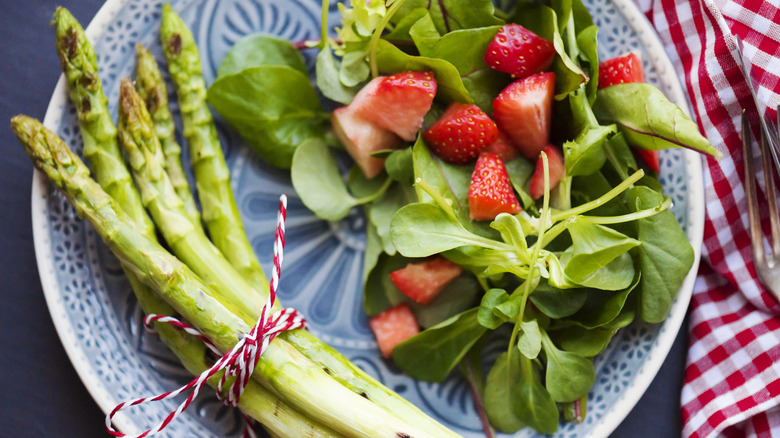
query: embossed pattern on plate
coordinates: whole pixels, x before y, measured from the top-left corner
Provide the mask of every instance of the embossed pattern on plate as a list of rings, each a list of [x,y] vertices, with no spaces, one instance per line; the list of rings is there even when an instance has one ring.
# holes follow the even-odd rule
[[[265,269],[271,266],[273,231],[278,197],[283,191],[290,197],[285,265],[279,292],[281,301],[302,311],[310,321],[313,332],[397,392],[465,436],[481,436],[479,423],[464,381],[454,376],[442,384],[417,383],[399,374],[392,365],[381,359],[361,308],[361,280],[365,219],[356,209],[343,222],[331,223],[319,220],[305,208],[295,194],[287,172],[271,167],[257,158],[229,128],[220,123],[219,131],[233,176],[233,184],[249,237]],[[78,219],[72,207],[37,174],[34,181],[32,202],[35,243],[40,273],[51,315],[75,368],[101,408],[106,411],[125,399],[169,390],[187,379],[187,375],[157,339],[143,330],[140,323],[142,316],[117,263],[89,225]],[[670,348],[684,316],[690,296],[694,276],[690,274],[666,322],[657,326],[634,324],[620,331],[605,352],[596,358],[597,380],[589,395],[587,420],[582,425],[562,424],[555,437],[606,436],[619,424],[648,386]],[[206,80],[210,83],[224,54],[242,35],[262,31],[293,40],[316,38],[319,33],[319,0],[178,0],[172,4],[190,26],[201,49]],[[133,74],[135,42],[150,46],[161,61],[158,39],[160,0],[109,0],[92,22],[87,32],[95,45],[105,89],[115,116],[119,78]],[[652,30],[628,0],[585,0],[599,27],[600,56],[607,58],[633,49],[643,53],[646,78],[682,107],[687,105],[673,70]],[[701,243],[703,214],[700,160],[696,155],[680,150],[663,152],[661,181],[674,202],[673,210],[697,251]],[[239,436],[241,425],[235,412],[227,409],[208,393],[163,436]],[[68,104],[63,81],[59,81],[44,122],[62,136],[69,145],[80,152],[81,140],[73,107]],[[120,416],[116,426],[130,433],[158,422],[173,404],[137,408],[132,417]],[[308,67],[313,72],[314,52],[304,52]],[[332,5],[330,23],[337,24],[337,7]],[[537,436],[532,430],[522,430],[515,437]]]

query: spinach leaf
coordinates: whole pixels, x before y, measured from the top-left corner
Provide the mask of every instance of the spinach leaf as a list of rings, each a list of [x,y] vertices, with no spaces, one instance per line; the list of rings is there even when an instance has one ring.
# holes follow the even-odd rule
[[[392,22],[400,22],[405,15],[416,9],[423,8],[428,10],[439,34],[445,34],[455,30],[476,28],[499,25],[504,23],[494,15],[495,9],[491,0],[472,0],[465,3],[459,0],[441,0],[437,1],[421,0],[406,0],[404,4],[399,8]]]
[[[645,321],[653,323],[661,322],[666,318],[672,303],[694,262],[694,252],[685,234],[671,211],[667,210],[655,215],[636,221],[637,235],[642,244],[637,250],[642,277],[639,287],[639,316]],[[629,190],[630,208],[634,211],[650,208],[663,202],[665,196],[646,187],[636,186]]]
[[[382,241],[377,232],[376,228],[373,224],[369,223],[366,228],[366,248],[364,252],[363,267],[363,273],[362,280],[365,288],[366,282],[370,273],[376,266],[379,260],[380,255],[383,253]]]
[[[491,244],[489,240],[467,231],[458,220],[450,216],[436,204],[414,203],[401,208],[392,218],[390,226],[390,236],[395,247],[400,253],[408,257],[425,257],[465,245],[472,245],[483,246]]]
[[[488,271],[494,272],[499,269],[502,272],[513,272],[513,268],[517,263],[515,253],[510,249],[500,250],[469,245],[459,247],[446,251],[443,255],[450,260],[469,270],[478,276],[484,277],[489,275]]]
[[[342,58],[341,67],[339,74],[339,81],[347,87],[355,87],[368,80],[370,75],[370,68],[368,64],[368,49],[363,50],[355,50],[345,53]]]
[[[698,126],[678,107],[667,99],[660,90],[649,84],[643,83],[617,84],[599,91],[593,110],[599,120],[606,123],[616,123],[632,146],[644,149],[657,150],[675,147],[687,148],[709,154],[718,159],[723,154],[713,147],[699,131]]]
[[[586,93],[590,106],[594,103],[597,95],[599,66],[599,59],[597,51],[597,38],[598,26],[591,25],[578,32],[576,40],[577,45],[580,50],[580,59],[585,62],[589,78],[586,84]]]
[[[308,74],[303,58],[300,53],[289,41],[262,34],[254,34],[242,38],[235,43],[220,64],[217,74],[217,78],[238,73],[247,68],[269,65],[284,66],[289,66],[304,74]]]
[[[417,199],[413,187],[400,183],[394,183],[381,197],[365,206],[369,221],[376,227],[377,233],[381,240],[385,252],[390,255],[394,255],[396,250],[390,237],[390,224],[393,216],[397,210],[406,205],[412,203]]]
[[[641,275],[637,274],[631,284],[623,290],[617,291],[609,291],[592,289],[587,292],[587,298],[582,308],[569,319],[575,322],[579,326],[590,329],[599,327],[603,327],[613,322],[623,311],[630,294],[639,284]]]
[[[437,84],[437,96],[448,102],[473,103],[472,99],[465,87],[457,70],[452,64],[444,60],[440,59],[409,55],[387,41],[380,40],[377,47],[376,57],[379,70],[385,73],[395,73],[407,71],[423,71],[428,70],[433,71]]]
[[[271,66],[267,65],[245,69],[238,73],[218,78],[208,90],[208,100],[217,112],[246,140],[261,157],[274,166],[285,168],[290,167],[295,149],[302,141],[312,137],[323,138],[327,132],[327,117],[323,112],[318,98],[307,76],[296,69],[288,66]]]
[[[572,176],[589,175],[600,169],[605,164],[606,156],[602,147],[608,136],[616,132],[615,124],[607,126],[594,126],[585,128],[575,140],[565,142],[563,146],[565,160],[566,176]]]
[[[575,326],[560,330],[548,332],[551,338],[562,350],[577,354],[586,357],[592,357],[598,355],[605,349],[616,332],[615,329],[596,328],[592,329],[585,329]]]
[[[384,253],[380,253],[373,269],[368,274],[364,286],[364,299],[363,303],[364,311],[370,316],[378,314],[397,304],[408,301],[406,297],[395,286],[389,276],[390,273],[403,267],[414,261],[399,255],[391,256]]]
[[[385,162],[385,167],[388,174],[392,179],[405,185],[411,186],[414,181],[414,173],[412,148],[405,148],[393,151],[387,158]]]
[[[475,306],[482,289],[474,276],[469,274],[459,276],[446,285],[439,295],[431,302],[425,305],[412,302],[411,306],[420,326],[425,329],[436,325],[451,317],[467,310]]]
[[[536,359],[542,348],[542,335],[536,318],[528,321],[521,321],[520,326],[521,333],[518,342],[517,348],[523,355],[529,359]]]
[[[394,43],[403,42],[413,43],[413,42],[410,32],[411,27],[419,20],[423,17],[429,14],[427,9],[422,7],[418,7],[413,9],[408,10],[403,14],[396,13],[391,21],[397,20],[394,24],[392,30],[383,36],[383,39]]]
[[[516,404],[515,400],[521,379],[521,361],[529,360],[520,354],[509,355],[505,352],[499,355],[493,366],[488,373],[486,380],[484,400],[485,409],[490,423],[500,431],[506,433],[514,433],[527,425],[520,419],[514,408]]]
[[[511,183],[519,197],[519,201],[525,210],[535,205],[535,201],[533,200],[528,192],[528,185],[531,177],[535,170],[535,166],[527,160],[521,156],[519,156],[504,163]]]
[[[435,326],[427,329],[399,344],[393,349],[393,360],[406,374],[415,379],[423,381],[440,382],[454,369],[469,350],[487,330],[477,322],[477,316],[478,308],[458,314]]]
[[[547,389],[552,397],[557,402],[572,402],[585,395],[595,382],[595,371],[592,360],[574,353],[558,349],[546,333],[542,333],[542,341],[547,360],[545,379]]]
[[[498,316],[493,313],[496,306],[508,300],[509,296],[504,289],[495,288],[491,288],[483,295],[478,312],[477,318],[480,325],[491,330],[494,330],[508,320]]]
[[[499,231],[503,240],[510,245],[514,247],[518,255],[525,255],[529,254],[526,238],[523,231],[522,226],[516,217],[507,213],[501,213],[491,223],[491,227]],[[530,264],[530,257],[528,257],[528,261]]]
[[[325,47],[318,55],[316,61],[316,78],[317,86],[324,96],[330,99],[345,105],[350,103],[359,90],[359,87],[345,85],[339,78],[342,67],[341,63],[335,58],[330,47]]]
[[[534,305],[545,315],[551,318],[557,319],[566,317],[575,314],[584,304],[588,295],[586,289],[567,289],[565,290],[556,288],[546,282],[540,282],[529,298]]]

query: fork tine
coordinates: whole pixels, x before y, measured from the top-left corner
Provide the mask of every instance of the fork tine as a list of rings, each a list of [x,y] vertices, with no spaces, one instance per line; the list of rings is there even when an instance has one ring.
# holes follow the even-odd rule
[[[766,193],[768,204],[772,235],[772,247],[773,255],[780,255],[780,215],[778,212],[777,197],[777,191],[774,180],[774,165],[769,156],[770,152],[769,147],[769,140],[761,130],[761,137],[760,142],[765,179]]]
[[[755,173],[752,150],[752,137],[747,114],[743,111],[741,120],[742,126],[743,155],[745,170],[745,189],[748,207],[749,232],[750,232],[752,250],[755,264],[762,264],[765,260],[765,254],[763,248],[763,241],[758,210],[757,198],[755,184]]]

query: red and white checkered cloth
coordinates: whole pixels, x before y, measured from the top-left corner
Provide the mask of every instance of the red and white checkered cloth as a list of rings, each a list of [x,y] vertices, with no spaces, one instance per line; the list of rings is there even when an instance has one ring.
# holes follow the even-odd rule
[[[742,110],[757,114],[745,77],[732,53],[736,48],[735,34],[744,41],[743,57],[751,63],[762,113],[780,104],[780,0],[635,0],[657,30],[668,54],[672,58],[692,104],[693,115],[705,135],[726,156],[718,162],[708,158],[704,167],[706,213],[701,266],[690,307],[690,337],[684,387],[681,396],[683,437],[755,437],[780,436],[780,305],[757,281],[751,253],[745,192],[742,181],[744,176],[740,121]],[[752,118],[754,139],[759,132],[757,118]],[[770,235],[765,211],[763,211],[765,235]],[[765,204],[762,192],[758,199]],[[757,181],[763,187],[763,176]]]

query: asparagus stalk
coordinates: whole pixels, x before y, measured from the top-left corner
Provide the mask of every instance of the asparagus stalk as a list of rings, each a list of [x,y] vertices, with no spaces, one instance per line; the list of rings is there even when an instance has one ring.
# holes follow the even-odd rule
[[[191,191],[180,157],[181,153],[181,148],[175,138],[175,129],[172,115],[168,106],[167,88],[157,63],[151,52],[139,43],[136,47],[136,87],[141,98],[145,102],[154,124],[156,135],[160,142],[165,159],[165,169],[169,176],[176,192],[183,202],[184,208],[194,224],[200,225],[200,214]]]
[[[202,74],[201,59],[191,33],[169,5],[164,4],[160,31],[163,50],[169,65],[169,70],[176,89],[181,112],[185,137],[188,143],[190,158],[203,213],[203,218],[213,242],[246,280],[253,286],[261,290],[267,281],[246,235],[230,184],[230,176],[221,147],[212,115],[206,101],[206,87]]]
[[[117,143],[115,126],[108,111],[107,102],[98,73],[96,55],[80,24],[66,8],[58,7],[55,12],[54,19],[58,55],[67,81],[69,97],[76,107],[84,145],[84,155],[92,165],[95,173],[95,178],[108,193],[122,205],[127,206],[127,211],[133,221],[147,234],[154,234],[154,226],[144,210]]]
[[[118,204],[91,179],[87,168],[62,140],[35,120],[24,116],[17,116],[12,121],[12,127],[23,147],[34,163],[64,194],[81,216],[87,218],[110,249],[121,260],[146,284],[154,289],[177,312],[182,315],[223,352],[235,345],[241,335],[249,330],[248,325],[212,297],[216,294],[185,265],[169,253],[156,242],[139,232],[130,218],[122,212]],[[253,377],[298,410],[306,412],[309,417],[347,437],[414,437],[419,438],[439,436],[421,430],[345,388],[283,340],[277,338],[260,357]]]
[[[224,259],[218,250],[214,250],[200,228],[189,223],[181,203],[161,165],[162,156],[159,144],[152,131],[150,116],[144,104],[128,80],[123,80],[120,91],[119,130],[120,143],[126,152],[145,204],[162,234],[175,254],[197,274],[212,285],[216,291],[225,293],[224,297],[218,297],[223,304],[250,322],[258,318],[261,303],[256,303],[257,291],[244,281],[231,264]],[[339,381],[354,392],[360,394],[392,412],[403,413],[404,418],[412,418],[418,424],[422,424],[432,432],[445,436],[448,431],[425,415],[417,408],[387,389],[331,348],[305,330],[286,331],[281,337],[291,344],[300,352],[326,369]],[[267,286],[261,291],[263,303],[267,298]]]

